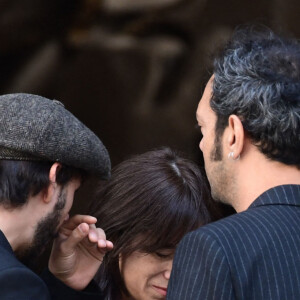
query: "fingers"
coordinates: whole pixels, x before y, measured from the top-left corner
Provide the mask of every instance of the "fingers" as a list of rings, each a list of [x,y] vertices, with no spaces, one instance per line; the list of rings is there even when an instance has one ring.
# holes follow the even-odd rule
[[[64,228],[73,230],[74,229],[80,224],[82,223],[86,223],[90,225],[90,224],[94,224],[98,221],[97,220],[95,217],[87,215],[75,215],[66,221],[63,225]]]
[[[98,248],[103,249],[103,251],[106,247],[106,250],[111,250],[113,247],[113,243],[107,240],[106,241],[106,236],[104,230],[100,228],[95,228],[97,227],[93,224],[89,226],[90,228],[88,237],[90,242],[93,243],[97,243]]]
[[[102,228],[95,228],[97,227],[93,224],[89,226],[89,240],[92,242],[97,242],[99,240],[106,240],[106,235]]]
[[[106,247],[108,251],[109,249],[109,251],[113,249],[113,243],[111,241],[107,240],[106,241]]]
[[[62,249],[65,255],[71,254],[79,243],[89,234],[89,225],[86,223],[82,223],[75,228],[67,239],[63,242]]]
[[[60,235],[62,239],[61,246],[62,250],[65,255],[70,255],[74,252],[76,247],[80,244],[86,249],[90,252],[99,251],[99,254],[104,254],[114,248],[111,241],[106,240],[106,236],[104,231],[100,228],[96,228],[95,224],[97,219],[91,216],[85,215],[77,215],[66,221],[66,222],[60,229]]]
[[[107,240],[106,240],[100,239],[102,240],[98,240],[97,245],[98,245],[98,249],[100,250],[109,251],[113,249],[113,243],[111,241]]]

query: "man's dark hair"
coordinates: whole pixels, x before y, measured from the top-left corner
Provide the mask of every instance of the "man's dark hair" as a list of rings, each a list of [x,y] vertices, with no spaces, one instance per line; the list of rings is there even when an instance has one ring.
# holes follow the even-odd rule
[[[237,30],[228,44],[221,56],[214,60],[214,68],[213,95],[211,101],[211,107],[217,113],[216,134],[221,136],[228,125],[228,117],[232,114],[237,115],[241,120],[248,136],[261,152],[271,159],[290,165],[300,166],[300,55],[300,44],[295,40],[278,36],[266,29],[259,29],[248,28]]]
[[[114,243],[114,249],[105,256],[100,272],[100,285],[107,293],[107,299],[115,299],[113,294],[123,288],[119,270],[119,254],[125,257],[136,251],[148,253],[153,253],[166,248],[174,249],[186,233],[208,223],[213,219],[207,207],[213,203],[206,178],[202,175],[197,165],[188,160],[181,157],[167,147],[160,150],[152,151],[136,156],[121,163],[112,170],[112,177],[101,189],[89,212],[98,219],[98,225],[105,231],[106,237]]]
[[[49,162],[22,161],[0,160],[0,204],[8,208],[20,207],[26,203],[29,196],[35,196],[49,185],[49,172],[53,163]],[[84,176],[84,172],[78,169],[63,165],[58,170],[56,178],[56,182],[61,185],[65,184],[73,178],[81,178]]]

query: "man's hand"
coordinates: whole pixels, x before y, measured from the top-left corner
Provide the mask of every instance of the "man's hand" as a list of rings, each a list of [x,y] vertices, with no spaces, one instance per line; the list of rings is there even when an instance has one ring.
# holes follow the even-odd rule
[[[113,244],[107,240],[103,230],[95,227],[96,219],[95,217],[84,215],[76,215],[64,223],[59,230],[59,236],[55,240],[53,245],[49,262],[49,269],[53,275],[70,287],[76,290],[81,290],[86,287],[95,275],[101,264],[105,253],[113,248]]]

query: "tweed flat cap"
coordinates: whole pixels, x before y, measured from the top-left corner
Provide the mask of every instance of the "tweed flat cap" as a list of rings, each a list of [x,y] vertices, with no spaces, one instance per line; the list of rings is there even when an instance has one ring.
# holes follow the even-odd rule
[[[21,94],[11,94],[0,96],[0,159],[9,160],[24,160],[60,162],[66,165],[78,168],[99,176],[103,179],[109,178],[111,165],[108,153],[105,147],[97,136],[65,108],[62,103],[56,100],[50,100],[41,96],[19,93]]]

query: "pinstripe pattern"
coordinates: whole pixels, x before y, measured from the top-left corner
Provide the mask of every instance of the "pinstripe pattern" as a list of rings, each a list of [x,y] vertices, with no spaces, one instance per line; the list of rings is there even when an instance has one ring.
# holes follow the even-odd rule
[[[268,190],[253,202],[247,211],[229,217],[201,228],[187,235],[181,242],[176,251],[171,278],[169,283],[167,300],[240,299],[274,299],[287,300],[300,299],[300,185],[284,185]]]

